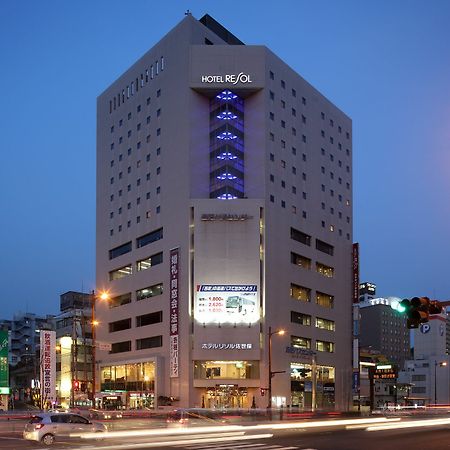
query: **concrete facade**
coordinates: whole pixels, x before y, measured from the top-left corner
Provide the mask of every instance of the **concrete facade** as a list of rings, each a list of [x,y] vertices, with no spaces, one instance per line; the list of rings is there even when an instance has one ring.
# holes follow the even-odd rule
[[[97,301],[98,341],[112,344],[112,351],[97,351],[98,399],[136,407],[171,403],[177,406],[242,407],[267,406],[269,328],[286,331],[285,335],[272,335],[272,371],[285,371],[273,377],[273,404],[315,408],[347,409],[351,400],[352,226],[352,121],[265,46],[230,45],[218,26],[211,29],[189,15],[99,96],[97,104],[97,289],[107,289],[113,298],[109,303]],[[234,150],[243,156],[240,167],[228,160],[223,173],[215,171],[220,158],[234,158]],[[217,111],[226,111],[239,122],[233,129]],[[227,143],[214,153],[220,131],[222,139],[233,139],[240,144]]]

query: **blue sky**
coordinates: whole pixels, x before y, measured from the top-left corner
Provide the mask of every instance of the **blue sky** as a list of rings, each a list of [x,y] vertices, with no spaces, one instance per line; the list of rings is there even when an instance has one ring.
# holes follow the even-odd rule
[[[1,308],[0,318],[9,318],[18,310],[42,313],[57,313],[59,305],[59,294],[69,290],[94,289],[95,227],[95,157],[96,97],[147,50],[184,17],[185,10],[189,8],[197,19],[207,12],[247,44],[265,44],[353,119],[354,155],[354,238],[361,244],[361,280],[376,282],[379,295],[415,296],[422,295],[443,299],[450,298],[450,277],[448,273],[450,204],[448,200],[450,189],[450,2],[443,0],[421,1],[410,0],[372,1],[332,0],[263,2],[250,0],[219,2],[195,1],[119,1],[5,0],[0,3],[0,83],[2,87],[0,115],[0,164]]]

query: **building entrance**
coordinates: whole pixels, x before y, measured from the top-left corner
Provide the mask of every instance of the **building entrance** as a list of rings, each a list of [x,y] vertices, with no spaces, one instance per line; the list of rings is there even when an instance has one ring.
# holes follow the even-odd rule
[[[226,409],[241,408],[247,408],[251,405],[248,404],[248,393],[247,388],[241,387],[237,385],[220,384],[206,390],[206,397],[203,397],[202,402],[202,407],[211,408],[222,408]]]

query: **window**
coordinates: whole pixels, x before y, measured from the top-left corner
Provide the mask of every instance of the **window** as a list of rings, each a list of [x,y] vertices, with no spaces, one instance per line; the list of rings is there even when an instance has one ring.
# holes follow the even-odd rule
[[[334,348],[335,346],[333,342],[329,342],[317,340],[316,343],[316,350],[322,352],[327,352],[332,353],[334,352]]]
[[[282,200],[281,203],[281,207],[284,208],[285,208],[286,205],[284,200]]]
[[[302,154],[302,159],[305,163],[307,161],[307,157],[306,154]]]
[[[295,147],[292,147],[292,154],[295,155],[297,154],[297,151]]]
[[[330,255],[333,256],[334,251],[334,247],[331,245],[324,242],[320,240],[316,239],[316,249],[322,252]]]
[[[291,228],[291,239],[292,239],[301,243],[305,245],[310,246],[311,244],[311,236],[308,235],[300,231],[293,228]]]
[[[286,127],[286,122],[283,120],[281,120],[281,127],[284,128]]]
[[[302,216],[305,220],[307,217],[307,212],[306,211],[302,211]]]
[[[311,339],[309,338],[295,336],[291,336],[291,346],[297,348],[310,349],[311,347]]]
[[[280,101],[281,105],[281,108],[284,109],[285,109],[286,105],[285,101],[283,100]]]
[[[126,318],[128,319],[123,319],[118,321],[112,322],[109,323],[109,333],[111,333],[125,330],[131,328],[131,318]]]
[[[280,80],[280,84],[283,89],[285,89],[285,81],[284,80]]]
[[[131,274],[132,274],[132,265],[130,264],[109,272],[109,280],[111,281],[119,279]],[[121,231],[121,226],[119,226],[119,231]]]
[[[270,100],[274,100],[275,94],[274,96],[274,92],[270,91],[269,90],[269,94]]]
[[[109,250],[109,258],[110,260],[127,253],[131,251],[132,249],[132,245],[131,241],[113,249]]]
[[[305,124],[306,124],[306,116],[302,115],[302,123]]]
[[[333,308],[334,301],[334,297],[330,295],[317,291],[316,294],[316,304],[323,307],[329,308]]]
[[[281,147],[284,148],[286,147],[286,142],[283,140],[281,140]]]
[[[161,323],[163,320],[163,315],[162,311],[158,311],[158,312],[151,313],[143,315],[137,316],[136,319],[136,327],[140,327],[158,323]]]
[[[284,188],[286,187],[286,184],[284,180],[281,180],[281,187]]]
[[[163,252],[159,252],[159,253],[153,255],[149,257],[139,261],[137,261],[137,270],[140,271],[148,269],[153,266],[160,264],[163,262]]]
[[[297,192],[296,187],[297,186],[292,186],[292,193],[295,194],[296,194],[296,190]]]
[[[162,336],[161,335],[139,339],[136,340],[136,350],[139,350],[151,348],[162,347]]]
[[[120,306],[131,303],[131,293],[127,293],[111,298],[108,302],[109,307],[112,308]]]
[[[306,302],[310,302],[311,300],[311,289],[292,283],[291,284],[290,291],[290,295],[293,299]]]
[[[270,174],[270,182],[274,182],[274,175],[272,174]]]
[[[274,80],[274,73],[271,71],[269,71],[269,75],[271,80]]]
[[[306,105],[307,101],[306,103],[306,98],[304,97],[302,97],[302,104],[305,105]]]
[[[305,201],[307,198],[307,193],[305,192],[302,193],[302,197]]]
[[[292,116],[296,117],[296,111],[293,107],[291,110],[291,112]]]
[[[270,153],[269,158],[270,156],[270,161],[274,161],[274,154],[272,153]]]
[[[331,331],[335,331],[335,323],[334,321],[322,318],[316,317],[315,322],[315,327],[317,328],[326,330]]]
[[[301,267],[305,269],[310,270],[311,268],[311,259],[298,254],[293,252],[291,252],[291,263],[292,263]]]
[[[160,283],[155,285],[147,287],[143,289],[136,291],[136,300],[139,301],[156,296],[161,295],[163,292],[163,285],[164,284]]]
[[[270,195],[270,202],[274,203],[274,195]]]
[[[318,262],[316,262],[316,271],[322,275],[326,277],[333,278],[334,276],[334,268],[320,263]]]
[[[161,168],[159,167],[157,167],[156,173],[158,176],[161,172]]]
[[[161,128],[158,128],[157,131],[157,136],[160,136],[161,134]]]
[[[161,95],[161,89],[158,89],[157,92],[157,97],[160,97]]]
[[[292,96],[295,97],[296,97],[296,91],[297,90],[293,89],[292,89],[291,93],[292,91]]]
[[[122,342],[112,343],[111,349],[110,353],[120,353],[124,352],[131,351],[131,341],[124,341]]]
[[[158,215],[161,211],[161,206],[157,206],[156,208],[156,212]]]
[[[300,312],[291,311],[291,322],[303,325],[310,326],[311,324],[311,316],[306,314],[298,313]]]
[[[269,112],[269,116],[270,120],[272,120],[273,122],[274,118],[274,113],[273,112]]]
[[[281,160],[281,167],[284,168],[286,167],[286,162],[283,160]]]

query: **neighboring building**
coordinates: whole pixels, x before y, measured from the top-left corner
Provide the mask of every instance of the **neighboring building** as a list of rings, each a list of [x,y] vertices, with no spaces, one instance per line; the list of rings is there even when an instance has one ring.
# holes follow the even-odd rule
[[[396,364],[400,369],[404,367],[404,362],[411,358],[410,341],[410,331],[406,325],[406,318],[395,310],[391,308],[391,302],[397,300],[392,297],[387,298],[375,298],[359,303],[360,309],[360,347],[371,348],[380,352],[392,363]]]
[[[273,404],[346,410],[351,402],[352,352],[352,123],[348,117],[265,46],[247,46],[208,15],[199,20],[188,15],[104,92],[97,101],[97,288],[108,289],[113,298],[108,304],[97,300],[98,340],[112,343],[111,351],[98,351],[98,398],[104,405],[153,406],[170,402],[178,406],[235,407],[268,406],[269,371],[268,362],[269,331],[286,330],[285,335],[272,334],[272,371],[279,372],[272,379]]]
[[[450,361],[448,347],[450,323],[447,313],[442,314],[430,316],[429,322],[420,325],[419,328],[414,330],[414,358],[406,362],[404,371],[400,373],[399,380],[410,385],[410,402],[422,405],[432,404],[436,403],[441,404],[450,404]]]
[[[60,295],[60,307],[61,313],[56,318],[57,366],[56,377],[59,402],[63,405],[78,406],[92,406],[93,378],[92,341],[92,308],[93,294],[70,291]]]
[[[29,402],[37,400],[33,397],[39,392],[38,385],[40,370],[40,330],[55,330],[55,319],[53,315],[39,316],[33,313],[18,313],[12,318],[10,331],[11,343],[10,349],[11,355],[10,384],[15,396],[16,400]]]
[[[376,285],[372,283],[366,282],[362,283],[360,283],[359,288],[359,301],[362,302],[366,302],[369,300],[376,298]]]

